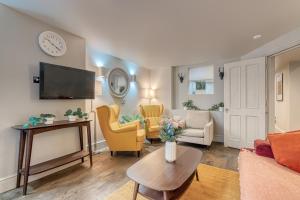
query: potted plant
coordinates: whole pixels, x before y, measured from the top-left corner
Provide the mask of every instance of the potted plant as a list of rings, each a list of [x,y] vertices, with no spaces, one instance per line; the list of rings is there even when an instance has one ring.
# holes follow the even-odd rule
[[[47,114],[49,113],[45,114],[40,114],[40,117],[44,123],[45,124],[49,125],[54,123],[55,117],[57,117],[53,114]]]
[[[32,127],[36,126],[42,122],[42,119],[39,117],[31,116],[28,120],[28,122],[23,125],[23,128],[29,128],[30,126],[34,126]]]
[[[72,111],[71,109],[70,109],[66,111],[64,115],[65,116],[67,116],[68,120],[72,122],[72,121],[76,121],[77,119],[77,113]]]
[[[81,108],[77,108],[77,110],[75,111],[73,111],[70,109],[65,112],[64,116],[67,116],[69,121],[75,121],[79,118],[81,119],[83,118],[87,120],[88,118],[88,114],[83,112],[82,112]]]
[[[77,114],[78,118],[82,119],[83,117],[86,121],[88,118],[88,114],[84,112],[82,112],[81,108],[76,108],[78,109],[74,112]]]
[[[167,162],[174,162],[176,159],[176,141],[177,137],[181,134],[184,127],[184,123],[179,121],[179,122],[172,119],[163,119],[161,122],[160,138],[164,143],[165,141],[165,158]]]
[[[188,101],[182,103],[182,104],[184,108],[184,110],[199,110],[201,109],[194,105],[194,104],[192,100],[188,100]]]
[[[219,111],[223,112],[224,110],[224,104],[225,103],[221,102],[217,105],[219,106]]]

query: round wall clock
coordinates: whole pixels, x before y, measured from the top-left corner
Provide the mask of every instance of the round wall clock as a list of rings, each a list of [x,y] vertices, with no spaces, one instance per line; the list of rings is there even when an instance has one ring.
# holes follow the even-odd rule
[[[50,31],[44,31],[46,32],[42,32],[39,36],[39,44],[42,50],[47,54],[51,56],[60,56],[64,55],[67,49],[65,40],[59,35],[57,33]]]

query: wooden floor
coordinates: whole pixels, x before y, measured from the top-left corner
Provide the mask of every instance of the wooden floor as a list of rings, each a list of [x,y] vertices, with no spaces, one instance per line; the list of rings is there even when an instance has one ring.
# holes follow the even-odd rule
[[[115,157],[111,157],[109,152],[104,152],[93,156],[94,164],[92,168],[89,167],[89,162],[86,162],[82,165],[77,165],[48,176],[39,180],[33,182],[29,184],[27,196],[22,196],[22,188],[16,189],[0,194],[0,200],[22,199],[45,200],[93,200],[101,200],[124,184],[129,180],[126,176],[126,169],[139,159],[134,154],[129,152],[119,153]],[[213,143],[210,148],[202,147],[204,146],[185,144],[181,143],[181,145],[188,145],[202,150],[204,154],[202,163],[232,170],[237,170],[237,159],[239,151],[231,148],[226,148],[220,143]],[[147,144],[141,157],[153,151],[162,146],[162,143],[151,144]]]

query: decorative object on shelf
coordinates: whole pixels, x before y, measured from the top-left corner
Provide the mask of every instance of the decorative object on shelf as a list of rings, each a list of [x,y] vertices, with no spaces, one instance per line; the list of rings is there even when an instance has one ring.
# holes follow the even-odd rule
[[[165,158],[167,162],[174,162],[176,159],[176,141],[177,137],[181,134],[184,127],[184,123],[180,121],[176,121],[173,119],[163,119],[161,122],[160,139],[163,141],[161,142],[166,142],[165,147]]]
[[[29,128],[30,126],[34,126],[33,127],[38,125],[38,124],[42,123],[42,118],[33,116],[31,116],[28,120],[28,122],[23,125],[23,128]]]
[[[142,128],[146,127],[145,126],[145,123],[144,119],[141,115],[137,114],[133,114],[135,115],[125,115],[121,116],[121,118],[120,123],[123,124],[124,124],[135,121],[139,121]]]
[[[38,39],[40,47],[47,55],[53,56],[55,57],[64,55],[66,53],[67,49],[66,43],[64,39],[58,34],[54,32],[50,31],[45,31],[40,34]]]
[[[53,114],[40,114],[40,116],[42,120],[44,123],[44,124],[48,125],[53,124],[56,116]]]
[[[192,100],[188,100],[188,101],[182,103],[182,104],[184,108],[184,110],[201,110],[199,107],[195,106]]]
[[[218,104],[214,104],[210,109],[209,107],[209,111],[219,111],[223,112],[224,110],[224,104],[225,103],[221,102]]]
[[[275,75],[275,79],[276,93],[276,101],[283,101],[283,73],[278,73]]]
[[[180,81],[180,83],[183,83],[184,79],[184,74],[182,73],[178,73],[178,77]]]
[[[222,81],[224,77],[224,67],[219,67],[219,76]]]
[[[77,108],[77,110],[75,111],[73,111],[70,109],[65,112],[64,116],[67,116],[69,121],[76,121],[78,118],[82,119],[83,117],[86,121],[88,118],[88,114],[83,112],[82,112],[81,108]]]

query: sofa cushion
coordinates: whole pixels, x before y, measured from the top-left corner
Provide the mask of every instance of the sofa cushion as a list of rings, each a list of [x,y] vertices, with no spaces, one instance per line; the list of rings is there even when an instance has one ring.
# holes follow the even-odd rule
[[[186,126],[189,128],[193,128],[195,129],[200,128],[204,128],[206,124],[210,121],[210,113],[207,111],[199,111],[189,110],[187,113],[186,122]]]
[[[203,138],[204,136],[204,129],[197,129],[187,128],[189,129],[185,129],[182,134],[184,136],[194,137],[198,137]]]
[[[300,172],[300,130],[299,132],[295,132],[279,134],[270,134],[269,133],[268,138],[271,144],[272,149],[275,159],[278,163],[298,172]]]
[[[269,141],[265,140],[258,139],[254,141],[255,153],[258,155],[271,158],[275,158],[274,157]]]
[[[283,166],[279,164],[273,159],[265,157],[259,156],[254,153],[245,150],[240,152],[238,162],[239,163],[240,181],[241,200],[295,200],[299,199],[300,195],[300,174]]]

